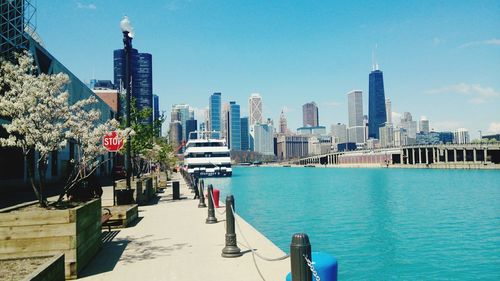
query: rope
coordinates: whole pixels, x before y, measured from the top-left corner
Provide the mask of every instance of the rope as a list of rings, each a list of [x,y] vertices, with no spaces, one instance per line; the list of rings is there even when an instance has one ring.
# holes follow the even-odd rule
[[[236,214],[232,206],[231,205],[231,209],[233,213],[235,220],[235,222],[237,226],[240,233],[245,241],[247,245],[241,244],[244,246],[249,249],[253,252],[260,258],[266,261],[278,261],[287,259],[289,256],[289,254],[286,254],[283,256],[275,258],[270,258],[260,255],[248,242],[242,231],[236,218]]]
[[[255,258],[255,250],[252,248],[250,248],[250,249],[252,253],[252,259],[255,267],[259,275],[263,281],[267,281],[266,280],[263,275],[259,268]],[[238,228],[238,229],[242,235],[242,236],[247,244],[249,245],[249,244],[245,237],[241,231],[241,230],[238,223],[237,222],[235,218],[235,220],[236,224]],[[233,206],[231,206],[231,210],[232,210],[234,216],[235,212]]]

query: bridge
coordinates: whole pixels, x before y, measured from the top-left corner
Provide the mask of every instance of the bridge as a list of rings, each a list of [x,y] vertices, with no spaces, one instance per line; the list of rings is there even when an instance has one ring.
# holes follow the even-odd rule
[[[358,167],[365,166],[385,166],[412,167],[459,168],[474,168],[472,169],[485,168],[500,169],[500,143],[486,144],[458,144],[420,145],[406,146],[398,148],[388,148],[369,150],[361,150],[341,152],[334,152],[326,154],[306,157],[298,160],[298,165],[323,165],[354,166]]]

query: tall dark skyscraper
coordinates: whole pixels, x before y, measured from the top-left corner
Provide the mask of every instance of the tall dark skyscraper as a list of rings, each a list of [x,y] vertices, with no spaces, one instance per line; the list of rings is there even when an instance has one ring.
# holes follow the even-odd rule
[[[192,131],[193,132],[197,130],[197,120],[191,119],[187,120],[186,121],[186,126],[184,139],[187,141],[190,140],[189,135]],[[195,139],[197,138],[197,134],[192,134],[191,137],[191,139]]]
[[[137,108],[140,110],[147,108],[152,109],[153,104],[152,83],[152,55],[147,53],[139,53],[137,49],[132,49],[131,56],[132,86],[131,90],[133,98],[135,98],[137,103]],[[114,85],[119,90],[121,86],[125,87],[122,83],[125,73],[125,53],[123,49],[114,50]],[[152,123],[153,115],[146,121],[150,124]]]
[[[368,137],[373,138],[380,139],[379,132],[379,128],[384,126],[387,121],[385,98],[383,79],[383,72],[376,67],[374,69],[369,75],[369,105],[368,128]]]
[[[240,118],[241,122],[241,150],[244,151],[248,151],[250,147],[249,146],[249,118],[247,117],[242,117]]]

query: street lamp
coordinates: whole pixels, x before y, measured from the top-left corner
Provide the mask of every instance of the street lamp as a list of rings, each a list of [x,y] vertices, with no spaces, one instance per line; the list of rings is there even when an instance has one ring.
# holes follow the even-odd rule
[[[126,127],[130,129],[131,109],[131,83],[132,79],[131,70],[131,53],[132,47],[133,29],[127,16],[124,16],[120,23],[120,26],[123,33],[123,38],[125,58],[125,74],[123,78],[126,91]],[[131,138],[130,133],[127,138],[126,159],[126,185],[127,189],[131,190],[131,174],[132,170],[131,165]]]

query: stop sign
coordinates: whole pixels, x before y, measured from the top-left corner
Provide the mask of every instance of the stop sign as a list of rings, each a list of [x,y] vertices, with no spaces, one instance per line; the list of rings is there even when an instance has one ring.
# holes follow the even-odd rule
[[[107,134],[103,137],[103,146],[110,152],[116,152],[120,150],[123,146],[124,144],[123,140],[119,137],[116,131],[114,131]]]

